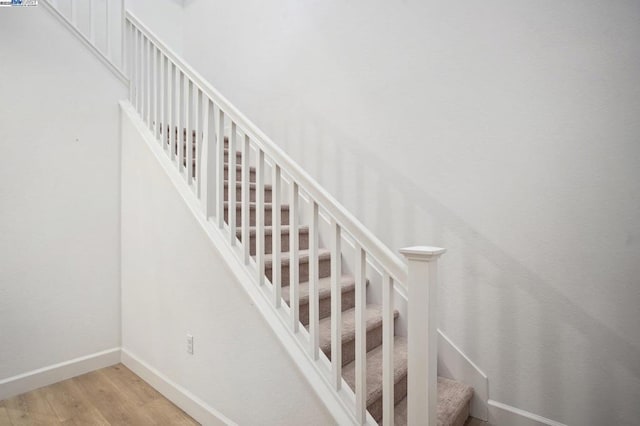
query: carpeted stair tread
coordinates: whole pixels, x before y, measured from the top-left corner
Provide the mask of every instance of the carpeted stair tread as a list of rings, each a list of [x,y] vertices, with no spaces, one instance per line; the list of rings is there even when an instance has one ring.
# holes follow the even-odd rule
[[[264,187],[265,191],[271,191],[272,187],[271,184],[264,184]],[[257,186],[257,182],[250,182],[250,189],[255,190]],[[236,188],[237,190],[242,188],[242,182],[238,181],[236,181]],[[226,189],[229,185],[229,182],[226,178],[224,181],[224,186]]]
[[[473,387],[442,377],[438,377],[437,426],[463,426],[469,415],[469,406],[470,400],[473,394]],[[394,413],[395,425],[400,426],[407,424],[407,399],[405,398],[395,406]]]
[[[281,234],[290,234],[290,225],[280,225]],[[273,226],[264,226],[264,236],[268,236],[273,234]],[[249,236],[252,237],[256,235],[257,230],[257,226],[249,226]],[[308,234],[309,230],[309,227],[305,225],[306,226],[299,226],[299,234]],[[240,238],[242,234],[242,230],[238,229],[235,234]]]
[[[265,210],[271,210],[272,208],[272,203],[269,203],[265,202],[264,205]],[[255,210],[256,208],[256,204],[258,203],[252,202],[249,203],[250,210]],[[289,205],[287,204],[281,204],[281,210],[289,210]],[[242,206],[241,202],[236,201],[236,210],[240,210]],[[224,209],[227,210],[229,202],[225,200],[224,205]]]
[[[256,168],[252,166],[250,166],[249,169],[251,174],[255,174]],[[242,169],[242,164],[238,164],[237,162],[236,166],[235,166],[237,171],[241,171]],[[225,162],[224,165],[224,170],[225,172],[228,170],[228,166],[229,166],[227,162]],[[226,177],[225,175],[225,179],[226,181]]]
[[[331,296],[331,277],[326,277],[318,279],[318,299],[320,300],[332,297]],[[353,276],[349,275],[342,275],[340,278],[341,293],[345,293],[351,290],[355,287],[355,280]],[[309,282],[303,282],[299,284],[299,299],[300,305],[308,304],[309,300]],[[290,291],[282,292],[282,299],[288,304],[290,297]]]
[[[382,419],[382,361],[382,311],[380,306],[372,304],[366,306],[367,352],[366,356],[367,370],[367,409],[379,423]],[[342,377],[355,392],[355,280],[352,275],[343,274],[339,278],[342,298],[342,314],[341,341],[343,362]],[[463,426],[468,418],[473,390],[470,386],[438,376],[437,426]],[[331,345],[331,284],[330,269],[331,251],[320,247],[318,251],[319,272],[318,287],[320,348],[330,359]],[[407,425],[407,342],[405,337],[394,336],[394,421],[396,426]],[[299,248],[298,252],[300,279],[298,286],[299,294],[300,320],[307,328],[309,312],[309,289],[308,274],[310,255],[308,248],[309,226],[298,226]],[[281,204],[282,223],[280,230],[283,241],[281,256],[282,278],[282,298],[285,303],[290,303],[289,274],[290,254],[287,250],[291,228],[288,224],[289,204]],[[255,225],[256,198],[257,192],[256,167],[249,166],[249,189],[251,218],[249,232],[252,255],[255,251],[257,229]],[[236,213],[241,212],[243,153],[235,149],[236,189]],[[224,207],[226,220],[229,207],[229,138],[224,136]],[[273,228],[270,224],[272,207],[271,199],[272,185],[264,183],[264,201],[265,221],[270,225],[264,227],[265,240],[273,236]],[[266,275],[270,278],[273,266],[273,254],[264,253]],[[187,134],[184,128],[180,144],[186,165]],[[193,172],[196,176],[196,154],[195,133],[193,131]],[[237,237],[242,238],[241,219],[237,217]],[[174,139],[173,148],[177,154],[179,148]],[[394,321],[400,313],[394,310]],[[264,248],[270,252],[273,245]],[[177,139],[177,128],[173,137]]]
[[[298,250],[299,264],[309,263],[310,254],[310,250]],[[318,248],[318,260],[321,261],[325,260],[330,259],[331,255],[330,250],[322,248]],[[264,257],[265,265],[265,269],[271,269],[273,261],[273,254],[265,254]],[[287,252],[286,254],[282,253],[281,256],[281,265],[285,266],[289,265],[290,261],[290,256]],[[287,283],[283,283],[283,285],[288,285],[288,281]]]
[[[355,308],[353,308],[342,312],[342,325],[341,329],[342,333],[341,338],[343,345],[347,342],[355,340]],[[331,316],[320,320],[319,328],[320,334],[319,338],[321,350],[326,354],[330,355],[331,341]],[[366,306],[366,323],[367,333],[382,326],[382,321],[381,306],[371,304]],[[398,311],[394,310],[394,318],[398,318]]]
[[[257,188],[257,183],[250,181],[247,186],[249,195],[249,202],[256,202],[258,193]],[[237,202],[241,202],[244,195],[243,192],[243,184],[239,179],[235,184],[235,198]],[[263,195],[263,201],[267,203],[272,202],[272,186],[269,184],[264,184]],[[228,180],[224,179],[224,199],[229,201],[230,186]]]
[[[367,352],[367,405],[368,407],[377,402],[381,402],[382,394],[382,381],[383,349],[381,345]],[[407,362],[407,343],[406,338],[399,336],[394,336],[394,383],[398,384],[406,377],[408,365]],[[354,361],[343,367],[342,373],[344,379],[355,392],[355,361]],[[406,395],[406,386],[404,390],[397,400],[403,399]]]
[[[236,159],[237,161],[241,161],[242,156],[242,152],[240,151],[236,151]],[[225,147],[224,150],[225,158],[225,162],[227,161],[228,157],[229,151],[227,147]],[[194,149],[195,151],[195,146]]]

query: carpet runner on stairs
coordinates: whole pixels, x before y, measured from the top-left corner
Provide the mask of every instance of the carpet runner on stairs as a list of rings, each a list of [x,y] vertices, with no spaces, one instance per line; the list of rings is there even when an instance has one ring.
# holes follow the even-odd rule
[[[302,325],[308,328],[309,320],[309,227],[301,224],[296,231],[290,228],[289,205],[281,204],[281,277],[283,302],[289,305],[290,297],[287,287],[289,283],[289,238],[291,232],[297,232],[299,245],[299,318]],[[382,315],[380,306],[368,304],[366,309],[367,383],[367,409],[376,421],[382,421]],[[355,389],[355,278],[343,273],[340,278],[342,303],[342,375],[351,388]],[[472,387],[439,376],[438,381],[438,403],[437,426],[463,426],[469,415],[470,400],[473,394]],[[325,248],[319,248],[318,280],[320,331],[320,348],[330,359],[331,355],[331,252]],[[407,385],[407,343],[404,337],[397,335],[394,339],[394,389],[395,409],[394,414],[395,426],[407,425],[406,405]],[[273,265],[272,240],[273,235],[271,195],[272,189],[270,185],[264,185],[265,252],[265,276],[271,281]],[[254,167],[250,167],[250,227],[249,232],[251,257],[256,255],[256,176]],[[241,240],[241,204],[242,152],[236,152],[236,237]],[[228,224],[229,188],[228,141],[225,137],[224,196],[224,220]],[[184,159],[183,164],[186,168],[186,132],[182,132],[182,144]],[[196,159],[195,133],[192,133],[193,158]],[[193,176],[197,175],[194,159]],[[174,153],[179,152],[174,142]],[[394,318],[398,318],[399,313],[395,311]]]

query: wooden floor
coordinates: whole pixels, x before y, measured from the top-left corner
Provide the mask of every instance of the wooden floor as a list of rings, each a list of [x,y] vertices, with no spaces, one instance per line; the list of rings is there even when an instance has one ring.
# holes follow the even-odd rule
[[[199,424],[124,366],[118,364],[23,394],[0,402],[0,426],[45,425],[85,426],[90,425],[197,425]]]
[[[45,426],[54,425],[77,426],[102,425],[199,425],[194,420],[123,365],[118,364],[23,394],[0,402],[0,426]],[[464,426],[486,426],[487,423],[470,417]]]

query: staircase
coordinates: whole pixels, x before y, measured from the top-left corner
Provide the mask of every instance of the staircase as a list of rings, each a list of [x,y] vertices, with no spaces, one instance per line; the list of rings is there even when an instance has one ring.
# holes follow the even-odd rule
[[[292,230],[297,229],[298,253],[298,303],[299,321],[307,330],[309,326],[310,299],[309,272],[310,268],[309,237],[309,226],[304,224],[294,225],[290,220],[288,204],[280,204],[280,218],[281,264],[279,276],[283,287],[282,300],[291,309],[291,292],[285,290],[291,281],[290,268],[290,244]],[[366,307],[367,390],[366,395],[367,410],[379,424],[383,419],[382,343],[382,333],[383,315],[381,306],[369,303]],[[355,389],[356,373],[355,350],[355,293],[356,281],[353,275],[340,271],[338,281],[340,286],[342,333],[340,338],[342,362],[342,377],[351,388]],[[469,404],[474,391],[470,386],[438,376],[437,383],[437,426],[463,426],[469,416]],[[331,250],[319,247],[317,256],[319,335],[319,346],[324,354],[331,360],[331,273]],[[407,342],[405,337],[394,335],[394,365],[393,372],[394,394],[394,425],[407,425]],[[264,211],[264,241],[263,248],[265,267],[265,279],[273,280],[273,191],[272,186],[265,184],[263,189]],[[240,203],[244,193],[242,179],[242,165],[236,165],[235,183],[230,183],[228,171],[231,167],[229,159],[229,137],[224,137],[224,223],[229,225],[229,185],[235,186],[235,200]],[[249,253],[255,261],[258,230],[256,226],[256,174],[256,168],[251,166],[248,173],[247,192],[250,201],[249,228]],[[188,143],[185,128],[179,141],[182,147],[183,167],[187,166],[187,146],[191,145],[192,177],[197,177],[197,138],[194,130]],[[174,128],[173,151],[178,155],[177,128]],[[168,129],[159,133],[166,135],[163,139],[166,146],[171,145]],[[240,242],[243,236],[241,224],[236,229],[236,236]],[[241,164],[242,152],[235,150],[236,164]],[[243,214],[240,205],[236,204],[236,214],[239,218]],[[393,313],[394,321],[400,315],[397,309]]]
[[[449,426],[466,424],[473,390],[469,386],[437,376],[437,262],[444,249],[432,247],[402,248],[407,264],[381,242],[274,143],[170,49],[120,3],[122,18],[120,59],[115,67],[107,12],[106,49],[101,52],[94,43],[94,27],[90,26],[91,38],[79,31],[73,0],[70,19],[61,14],[54,3],[44,0],[44,4],[66,23],[123,79],[128,75],[130,106],[166,157],[160,159],[176,169],[191,192],[185,199],[219,249],[233,254],[225,258],[231,264],[247,290],[263,315],[339,424]]]

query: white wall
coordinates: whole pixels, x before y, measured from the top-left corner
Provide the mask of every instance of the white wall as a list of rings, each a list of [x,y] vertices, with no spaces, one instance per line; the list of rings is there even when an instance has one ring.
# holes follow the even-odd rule
[[[54,364],[119,346],[119,133],[118,100],[126,96],[125,87],[65,28],[41,7],[0,9],[0,363],[0,380]]]
[[[123,112],[122,165],[122,288],[123,348],[163,374],[227,417],[241,425],[325,425],[333,423],[331,417],[229,269],[128,117]],[[194,355],[186,353],[186,334],[194,335]]]
[[[148,27],[152,29],[154,33],[170,46],[173,51],[178,54],[182,54],[183,34],[183,0],[125,0],[126,9],[134,14]]]
[[[640,88],[640,4],[636,1],[509,2],[359,1],[302,2],[293,0],[228,2],[197,0],[185,2],[183,52],[189,62],[286,150],[393,249],[412,244],[434,244],[449,248],[443,267],[440,324],[449,337],[490,376],[490,398],[561,422],[585,425],[632,425],[640,415],[640,334],[637,329],[640,316]]]

